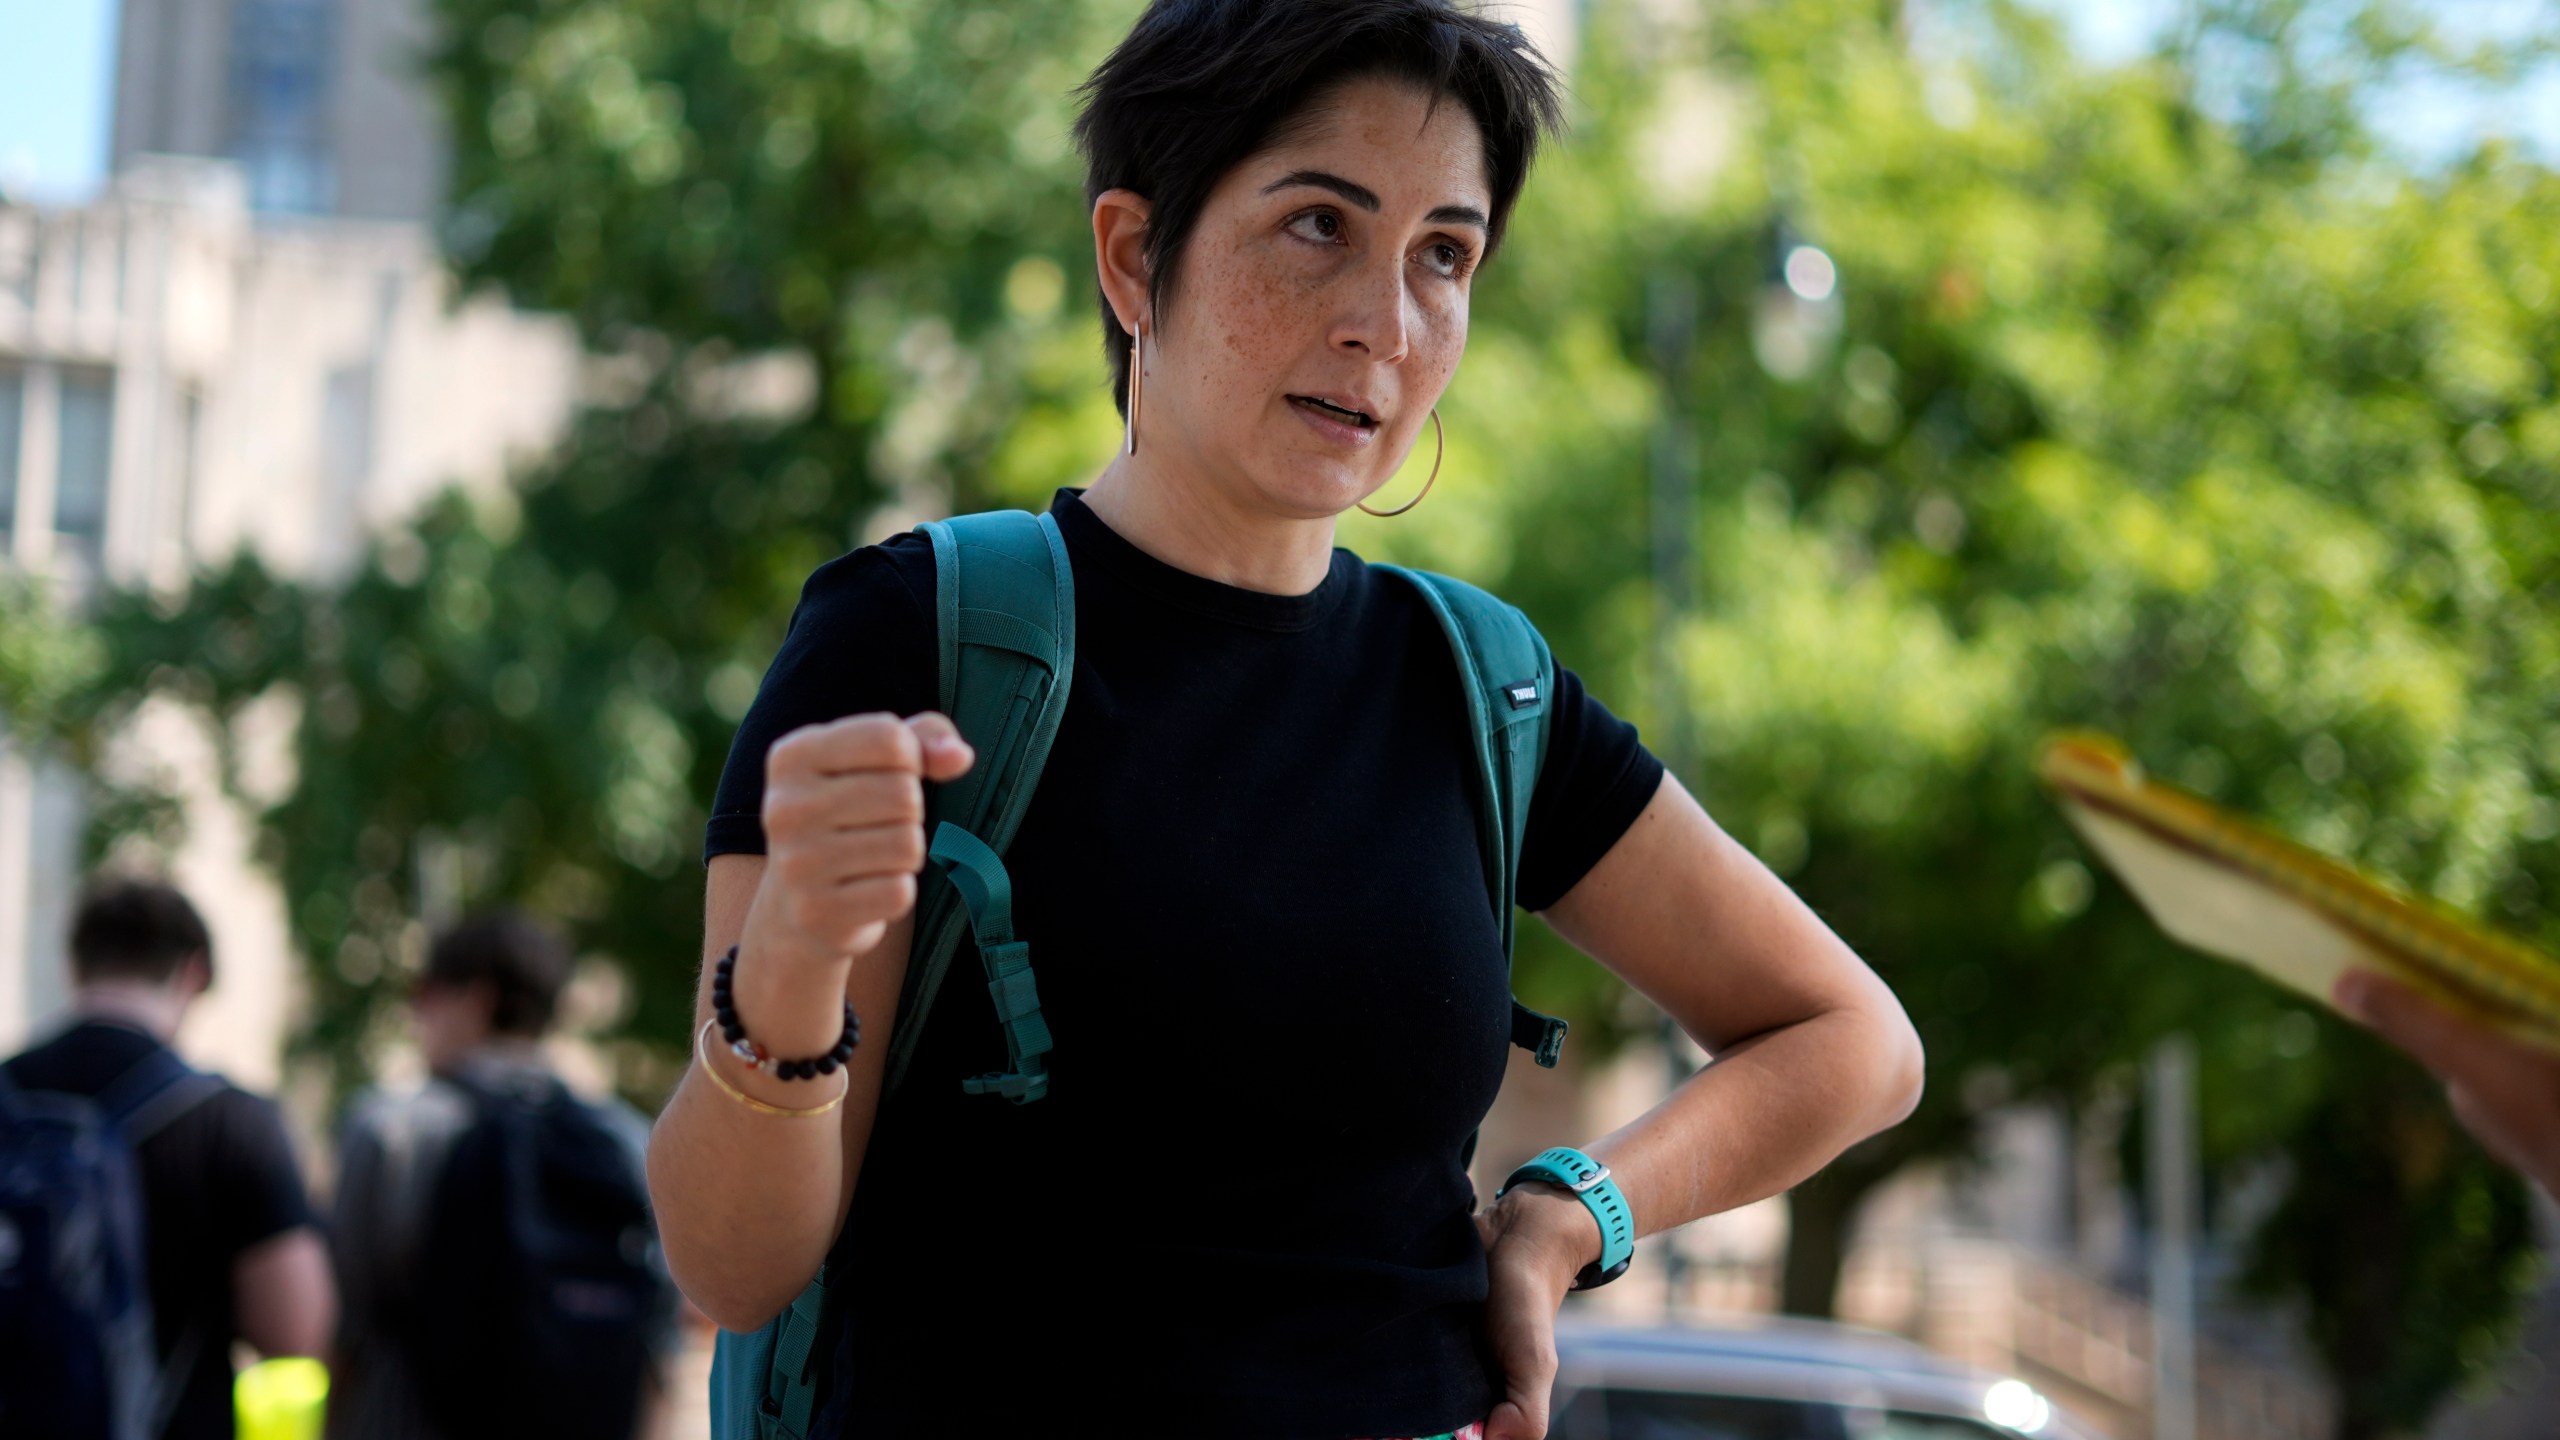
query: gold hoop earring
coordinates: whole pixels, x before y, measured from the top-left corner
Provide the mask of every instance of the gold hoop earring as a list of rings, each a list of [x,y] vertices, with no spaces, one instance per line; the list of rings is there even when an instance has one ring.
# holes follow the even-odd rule
[[[1424,487],[1412,500],[1399,507],[1389,510],[1371,509],[1364,501],[1355,503],[1358,509],[1367,514],[1382,518],[1399,516],[1415,508],[1428,495],[1445,455],[1445,431],[1435,406],[1429,413],[1435,430],[1436,445],[1434,462]]]
[[[1133,328],[1126,404],[1124,414],[1124,455],[1134,455],[1136,426],[1142,393],[1143,347],[1143,323]]]

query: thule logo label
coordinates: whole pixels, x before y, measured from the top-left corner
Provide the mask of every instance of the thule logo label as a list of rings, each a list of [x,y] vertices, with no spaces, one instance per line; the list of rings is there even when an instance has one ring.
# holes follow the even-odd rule
[[[1505,686],[1505,691],[1514,710],[1535,705],[1539,699],[1538,685],[1533,680]]]

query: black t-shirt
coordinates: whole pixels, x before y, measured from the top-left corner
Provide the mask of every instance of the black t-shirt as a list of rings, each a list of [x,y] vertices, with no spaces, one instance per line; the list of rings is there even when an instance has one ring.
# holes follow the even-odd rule
[[[195,1360],[172,1410],[167,1440],[225,1440],[234,1435],[232,1344],[236,1336],[231,1266],[246,1249],[312,1220],[313,1216],[280,1114],[273,1103],[228,1085],[149,1135],[136,1149],[149,1289],[158,1344],[163,1363],[190,1326],[196,1327]],[[96,1097],[161,1043],[141,1030],[113,1021],[89,1020],[6,1062],[9,1080],[21,1088]]]
[[[1145,555],[1067,491],[1052,508],[1069,544],[1076,598],[1075,668],[1063,725],[1006,863],[1055,1046],[1048,1097],[1027,1106],[961,1092],[961,1079],[1006,1068],[1002,1030],[966,950],[940,989],[903,1088],[883,1106],[851,1214],[851,1318],[833,1375],[852,1377],[824,1413],[846,1435],[997,1433],[996,1427],[1079,1417],[1111,1432],[1282,1437],[1431,1435],[1484,1417],[1500,1392],[1480,1324],[1487,1282],[1461,1151],[1492,1103],[1507,1063],[1507,969],[1479,855],[1476,780],[1456,665],[1440,626],[1410,585],[1337,549],[1325,581],[1301,597],[1248,592],[1183,572]],[[937,703],[933,557],[924,537],[907,534],[818,569],[729,756],[708,829],[707,854],[763,851],[759,807],[766,750],[789,729],[854,713],[925,711]],[[1530,807],[1518,897],[1532,911],[1558,900],[1617,841],[1654,793],[1662,771],[1634,734],[1559,670],[1548,755]]]

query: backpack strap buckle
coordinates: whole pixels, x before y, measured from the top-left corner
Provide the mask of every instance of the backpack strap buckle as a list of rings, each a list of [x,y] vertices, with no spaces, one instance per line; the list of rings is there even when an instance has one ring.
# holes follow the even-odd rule
[[[1512,1003],[1511,1044],[1532,1052],[1539,1067],[1552,1069],[1557,1065],[1569,1026],[1567,1021],[1532,1010],[1515,999]]]
[[[982,958],[990,978],[987,987],[998,1019],[1017,1043],[1017,1061],[1045,1054],[1053,1048],[1053,1041],[1042,1014],[1035,977],[1029,967],[1029,945],[1019,941],[982,948]]]
[[[972,1095],[999,1095],[1018,1104],[1028,1104],[1045,1096],[1049,1076],[1043,1071],[1026,1072],[999,1072],[963,1079],[963,1092]]]

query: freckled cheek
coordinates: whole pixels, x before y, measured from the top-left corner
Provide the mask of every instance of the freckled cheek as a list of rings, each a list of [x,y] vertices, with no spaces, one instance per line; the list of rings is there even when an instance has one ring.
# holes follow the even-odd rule
[[[1444,387],[1459,366],[1467,340],[1467,320],[1462,311],[1454,315],[1426,313],[1415,329],[1411,357],[1411,369],[1417,381],[1429,386],[1433,393]]]
[[[1217,275],[1197,293],[1216,296],[1206,317],[1216,329],[1222,355],[1221,372],[1202,375],[1210,389],[1245,394],[1263,390],[1278,382],[1306,350],[1321,347],[1322,310],[1314,291],[1286,276],[1239,269]]]

